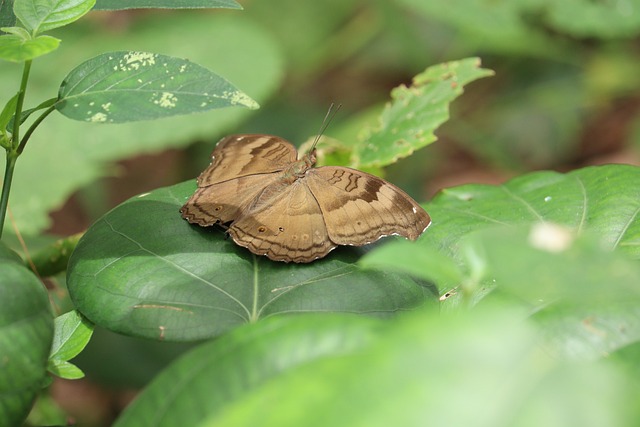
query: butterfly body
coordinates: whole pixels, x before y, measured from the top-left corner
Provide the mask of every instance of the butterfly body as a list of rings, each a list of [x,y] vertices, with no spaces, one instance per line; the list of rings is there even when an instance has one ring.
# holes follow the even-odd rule
[[[228,232],[235,242],[255,253],[278,261],[309,262],[323,257],[338,245],[365,245],[388,235],[397,234],[414,240],[426,229],[430,222],[428,214],[402,190],[379,178],[351,168],[328,166],[315,168],[316,157],[314,150],[298,160],[295,147],[282,138],[266,135],[234,135],[222,139],[213,151],[211,164],[198,178],[198,189],[181,209],[182,216],[190,222],[203,226],[229,223]]]

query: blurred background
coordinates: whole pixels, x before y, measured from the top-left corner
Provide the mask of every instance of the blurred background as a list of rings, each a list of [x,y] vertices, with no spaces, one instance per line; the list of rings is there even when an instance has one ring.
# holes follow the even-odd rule
[[[59,50],[35,61],[26,104],[28,108],[54,96],[63,77],[80,62],[103,52],[117,50],[142,50],[187,58],[225,77],[261,105],[259,110],[228,109],[159,121],[110,126],[75,122],[53,114],[32,138],[18,164],[10,203],[15,226],[34,243],[46,236],[63,236],[82,231],[106,211],[133,195],[194,178],[209,162],[209,155],[219,137],[234,133],[263,133],[280,135],[298,145],[316,133],[331,102],[344,105],[325,134],[346,141],[355,139],[363,127],[376,119],[394,86],[411,83],[411,78],[432,64],[474,56],[481,57],[483,67],[495,70],[495,76],[471,83],[452,107],[451,118],[437,133],[440,141],[386,169],[386,178],[425,203],[441,188],[467,183],[497,183],[528,171],[546,169],[566,171],[587,165],[614,162],[638,164],[640,136],[640,0],[501,0],[451,0],[446,3],[426,0],[326,0],[322,2],[241,0],[244,10],[92,12],[75,24],[51,33],[63,41]],[[77,364],[88,372],[88,382],[74,382],[74,387],[89,387],[74,397],[98,395],[101,407],[88,412],[105,416],[85,424],[102,425],[162,366],[185,346],[140,342],[99,332]],[[20,80],[21,67],[3,62],[0,72],[0,95],[3,100],[12,95]],[[64,399],[66,382],[58,382],[59,393]],[[106,388],[89,385],[110,382]]]
[[[218,138],[231,133],[272,133],[286,138],[298,145],[316,132],[331,101],[344,105],[326,134],[347,141],[355,139],[363,126],[375,119],[394,86],[410,83],[412,77],[432,64],[479,55],[485,68],[495,69],[496,76],[472,83],[453,105],[451,120],[438,131],[440,141],[387,169],[387,178],[409,191],[418,201],[426,201],[441,188],[468,182],[497,182],[526,171],[542,169],[568,170],[587,164],[610,162],[638,163],[640,71],[639,65],[640,1],[632,0],[587,1],[518,0],[510,1],[455,0],[442,7],[439,2],[424,0],[329,0],[316,4],[287,0],[264,2],[247,0],[242,3],[244,10],[93,12],[76,23],[52,34],[63,40],[60,50],[35,61],[27,101],[30,106],[54,95],[62,79],[73,67],[93,56],[111,50],[144,50],[187,58],[222,75],[261,104],[260,110],[229,109],[159,121],[110,126],[73,122],[59,115],[50,116],[33,138],[19,162],[11,202],[15,224],[24,235],[46,233],[65,235],[80,231],[113,206],[135,194],[193,178],[209,163],[209,155]],[[0,94],[9,97],[20,78],[20,66],[5,63],[0,70]]]

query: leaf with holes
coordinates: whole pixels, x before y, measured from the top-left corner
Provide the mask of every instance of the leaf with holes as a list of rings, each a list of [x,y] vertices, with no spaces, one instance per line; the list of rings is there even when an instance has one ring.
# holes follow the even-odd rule
[[[250,108],[258,108],[258,104],[221,77],[201,66],[184,59],[144,52],[110,52],[95,57],[83,63],[70,72],[61,85],[56,109],[69,118],[97,123],[118,123],[159,118],[205,111],[232,106],[242,106]]]
[[[378,167],[390,164],[435,141],[434,130],[449,118],[449,106],[452,101],[462,94],[465,85],[480,78],[493,75],[493,71],[481,68],[479,58],[469,58],[461,60],[435,65],[414,77],[412,85],[408,88],[404,85],[394,88],[391,94],[393,101],[388,104],[382,113],[376,126],[366,129],[355,150],[353,161],[354,167]]]
[[[325,258],[306,265],[287,264],[256,256],[226,238],[223,230],[189,225],[177,211],[195,190],[195,181],[190,181],[133,198],[117,207],[94,224],[81,239],[70,260],[68,271],[69,292],[79,311],[96,324],[124,334],[177,341],[195,340],[215,336],[244,323],[279,314],[332,311],[387,316],[437,299],[432,289],[406,275],[381,271],[365,272],[354,264],[363,250],[352,248],[337,248]]]

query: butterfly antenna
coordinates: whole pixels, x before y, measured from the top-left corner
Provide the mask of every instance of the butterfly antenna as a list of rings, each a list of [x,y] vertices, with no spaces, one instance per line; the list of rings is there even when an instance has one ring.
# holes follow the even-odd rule
[[[315,138],[310,151],[311,152],[314,150],[321,137],[343,104],[337,104],[331,103],[327,112],[323,120],[320,128],[318,133]]]

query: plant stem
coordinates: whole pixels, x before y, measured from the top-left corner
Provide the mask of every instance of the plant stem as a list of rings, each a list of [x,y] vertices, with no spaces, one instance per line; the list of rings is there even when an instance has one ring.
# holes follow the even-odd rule
[[[26,92],[26,88],[31,66],[32,60],[27,60],[29,61],[25,61],[23,71],[19,94],[16,105],[16,112],[14,118],[14,123],[12,135],[13,146],[15,150],[19,143],[19,131],[21,123],[21,118],[24,100]],[[15,159],[14,162],[15,165]]]
[[[6,164],[4,177],[3,181],[2,192],[0,196],[0,239],[4,229],[4,225],[8,204],[10,190],[16,161],[18,156],[16,152],[12,150],[8,150],[6,157]]]
[[[9,197],[16,161],[22,150],[18,151],[19,147],[24,148],[24,144],[19,144],[19,132],[21,123],[21,119],[26,89],[32,61],[28,60],[24,64],[23,72],[15,112],[13,127],[11,148],[7,148],[6,155],[6,159],[5,172],[2,184],[2,191],[0,197],[0,238],[2,237],[8,206]]]
[[[46,110],[34,121],[25,134],[17,149],[17,154],[20,155],[24,149],[25,146],[31,135],[37,127],[51,112],[55,110],[55,106],[53,105]]]

